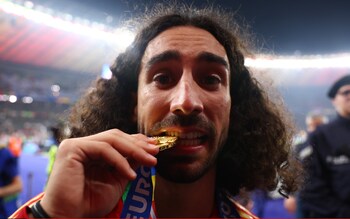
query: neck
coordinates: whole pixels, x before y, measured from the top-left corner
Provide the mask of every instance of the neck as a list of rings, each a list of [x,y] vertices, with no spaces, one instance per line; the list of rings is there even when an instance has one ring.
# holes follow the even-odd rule
[[[190,218],[199,217],[206,218],[210,217],[213,211],[214,206],[215,202],[215,167],[213,167],[200,179],[192,183],[183,184],[171,182],[157,175],[156,179],[155,198],[157,217],[172,217],[181,218],[185,217]]]
[[[350,115],[345,113],[341,113],[343,114],[339,114],[340,116],[346,119],[350,119]]]

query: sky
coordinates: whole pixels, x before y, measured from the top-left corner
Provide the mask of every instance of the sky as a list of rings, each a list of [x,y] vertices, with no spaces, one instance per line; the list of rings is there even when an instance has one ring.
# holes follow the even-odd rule
[[[255,35],[258,42],[263,46],[264,50],[283,55],[310,55],[340,53],[350,52],[350,0],[194,0],[192,1],[182,0],[177,1],[191,3],[202,6],[208,3],[213,4],[228,10],[236,11],[239,16],[239,22],[246,24]],[[161,1],[151,0],[59,0],[39,0],[42,2],[49,2],[57,4],[65,4],[66,9],[70,5],[75,5],[84,7],[95,10],[102,16],[110,15],[117,18],[131,16],[136,12],[142,11],[142,7]]]

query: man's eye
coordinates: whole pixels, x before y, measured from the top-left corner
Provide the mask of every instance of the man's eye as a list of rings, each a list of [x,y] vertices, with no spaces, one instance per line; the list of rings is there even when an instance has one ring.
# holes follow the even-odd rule
[[[221,78],[217,75],[209,75],[205,77],[202,80],[203,85],[212,86],[218,86],[221,82]]]
[[[172,83],[172,78],[167,74],[161,73],[157,73],[159,74],[154,75],[153,80],[155,82],[159,85],[164,86],[168,85]]]

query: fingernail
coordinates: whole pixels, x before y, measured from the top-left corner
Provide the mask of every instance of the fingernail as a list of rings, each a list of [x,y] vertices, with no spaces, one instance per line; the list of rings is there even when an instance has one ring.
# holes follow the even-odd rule
[[[132,178],[136,178],[137,175],[135,171],[131,168],[129,169],[132,171],[130,171]]]
[[[156,148],[157,147],[156,144],[148,143],[148,146],[152,148]]]
[[[157,159],[153,156],[154,155],[149,154],[147,154],[147,158],[151,160]]]

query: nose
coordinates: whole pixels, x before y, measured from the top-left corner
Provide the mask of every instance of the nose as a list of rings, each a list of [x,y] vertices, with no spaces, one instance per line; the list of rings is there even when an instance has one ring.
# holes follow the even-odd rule
[[[172,113],[179,115],[194,115],[203,112],[204,106],[203,108],[203,103],[201,97],[200,88],[195,82],[192,78],[184,78],[184,75],[179,81],[177,85],[174,87],[174,91],[172,93],[172,100],[170,105],[170,109]]]

